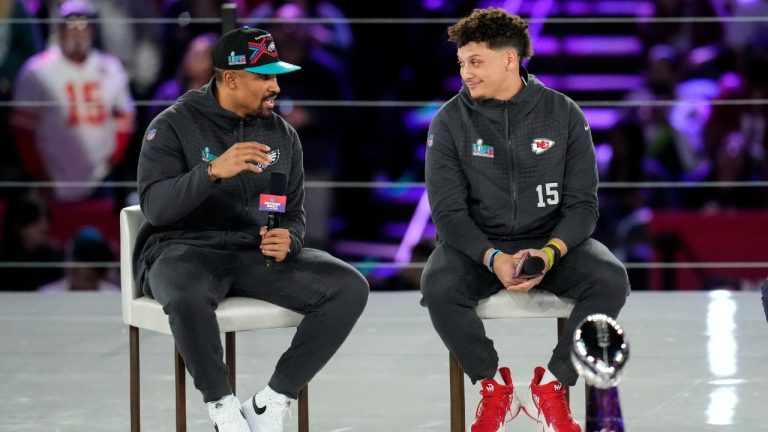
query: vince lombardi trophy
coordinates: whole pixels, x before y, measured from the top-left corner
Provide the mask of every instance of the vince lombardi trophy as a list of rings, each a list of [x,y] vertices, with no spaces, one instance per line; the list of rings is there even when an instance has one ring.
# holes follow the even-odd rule
[[[593,314],[584,319],[579,325],[573,336],[573,345],[571,353],[571,358],[575,367],[584,378],[588,387],[587,415],[585,432],[625,432],[621,411],[617,385],[620,379],[620,373],[628,358],[629,348],[624,331],[614,319],[604,314]]]

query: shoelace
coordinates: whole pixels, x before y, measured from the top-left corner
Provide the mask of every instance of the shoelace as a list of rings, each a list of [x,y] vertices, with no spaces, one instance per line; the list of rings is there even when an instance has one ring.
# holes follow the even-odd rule
[[[486,396],[482,397],[476,410],[476,417],[478,424],[486,423],[486,422],[490,423],[495,427],[497,426],[499,421],[506,422],[507,413],[511,413],[510,409],[511,402],[510,395],[500,392],[490,396]],[[489,416],[482,416],[482,412],[489,412]]]
[[[561,392],[560,392],[547,389],[540,391],[540,402],[542,406],[540,408],[553,424],[564,423],[571,423],[572,419],[569,407],[564,397]]]

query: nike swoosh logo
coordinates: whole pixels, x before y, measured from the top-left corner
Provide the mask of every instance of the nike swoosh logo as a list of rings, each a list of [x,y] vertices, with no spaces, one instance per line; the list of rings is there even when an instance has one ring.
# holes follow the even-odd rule
[[[263,415],[266,410],[266,406],[262,407],[258,407],[255,401],[255,397],[253,398],[252,399],[252,405],[257,415]]]
[[[585,131],[589,130],[589,126],[587,125],[585,125],[584,128]]]

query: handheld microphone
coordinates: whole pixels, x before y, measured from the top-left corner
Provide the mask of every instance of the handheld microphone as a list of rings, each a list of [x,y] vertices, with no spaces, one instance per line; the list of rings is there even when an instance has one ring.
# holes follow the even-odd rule
[[[545,265],[544,260],[537,256],[530,256],[526,250],[522,254],[514,270],[513,277],[531,278],[539,276],[543,272]]]
[[[539,275],[544,271],[545,264],[544,260],[540,257],[536,256],[529,256],[523,263],[521,272],[521,276],[529,276],[534,277]]]
[[[270,177],[269,194],[260,194],[259,203],[259,210],[268,212],[267,229],[270,230],[280,226],[280,214],[285,213],[286,207],[287,175],[282,172],[271,172]],[[271,268],[274,263],[274,257],[266,257],[265,262],[266,268]]]

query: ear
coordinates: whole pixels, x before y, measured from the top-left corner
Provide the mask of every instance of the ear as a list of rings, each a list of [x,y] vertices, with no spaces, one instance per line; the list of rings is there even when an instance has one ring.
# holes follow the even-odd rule
[[[519,63],[519,58],[517,53],[515,49],[510,49],[505,52],[506,68],[509,72],[510,71],[518,67]]]
[[[237,75],[235,72],[231,71],[225,71],[224,74],[224,82],[227,87],[231,90],[235,90],[237,87]]]

